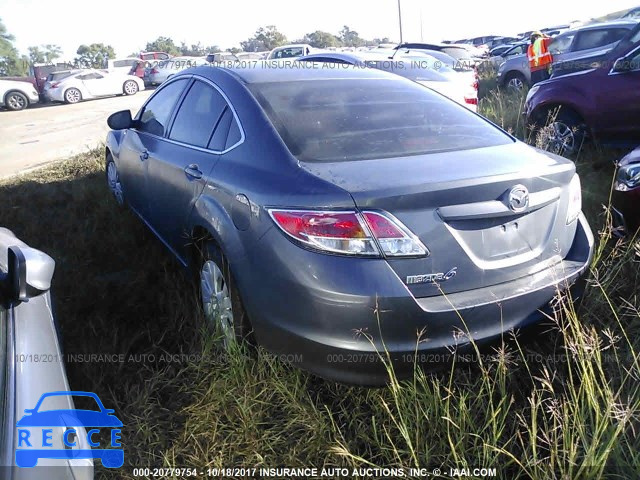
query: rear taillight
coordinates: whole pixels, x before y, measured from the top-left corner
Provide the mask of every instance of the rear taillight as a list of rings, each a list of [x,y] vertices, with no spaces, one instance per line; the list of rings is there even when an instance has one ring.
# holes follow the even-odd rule
[[[478,91],[479,87],[479,81],[477,80],[475,80],[472,84],[473,89],[477,91]]]
[[[287,210],[270,208],[269,213],[277,226],[289,236],[307,246],[322,251],[350,255],[377,256],[423,256],[428,254],[427,248],[397,220],[385,214],[375,212],[335,211]]]
[[[375,212],[363,212],[362,214],[373,235],[377,240],[380,247],[385,256],[423,256],[428,254],[428,250],[417,237],[410,232],[399,220],[393,219],[386,214]]]
[[[152,68],[150,72],[150,74],[159,74],[159,72],[156,68]]]
[[[478,105],[478,98],[476,97],[470,97],[472,98],[465,97],[465,103],[471,105]]]
[[[59,86],[59,82],[52,82],[54,83],[50,83],[50,87],[48,88],[53,89],[54,89],[58,87]]]

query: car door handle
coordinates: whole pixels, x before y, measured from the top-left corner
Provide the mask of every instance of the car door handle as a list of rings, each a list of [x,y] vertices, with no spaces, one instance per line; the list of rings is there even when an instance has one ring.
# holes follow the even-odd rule
[[[198,179],[202,178],[203,174],[199,169],[198,165],[196,164],[191,164],[184,168],[185,173],[190,177],[195,178],[193,179]]]
[[[140,160],[143,161],[148,159],[149,158],[149,154],[147,150],[144,150],[140,155]]]

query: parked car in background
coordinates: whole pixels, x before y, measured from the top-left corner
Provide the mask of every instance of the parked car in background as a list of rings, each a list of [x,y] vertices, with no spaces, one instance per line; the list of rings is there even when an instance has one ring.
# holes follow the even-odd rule
[[[459,73],[441,63],[436,59],[427,55],[411,56],[396,55],[392,60],[387,54],[382,54],[378,51],[349,53],[337,52],[324,52],[301,57],[298,61],[307,62],[345,64],[364,68],[373,68],[396,74],[431,88],[466,107],[477,112],[478,97],[477,92],[477,84],[474,85],[475,77]]]
[[[107,185],[118,202],[129,206],[156,234],[181,263],[198,275],[205,320],[225,347],[249,337],[268,350],[282,355],[320,376],[351,383],[380,384],[388,380],[388,372],[379,358],[389,358],[399,379],[414,373],[415,360],[452,349],[469,350],[471,341],[482,343],[498,339],[507,331],[542,320],[559,289],[579,295],[582,277],[593,255],[593,237],[581,209],[580,181],[572,161],[529,147],[482,118],[441,95],[397,75],[370,68],[257,68],[195,68],[180,72],[156,91],[133,119],[128,109],[111,115],[105,155]],[[362,360],[331,360],[343,356]]]
[[[139,58],[146,61],[150,61],[158,60],[156,61],[165,60],[171,58],[171,55],[165,52],[158,52],[154,51],[152,52],[140,52],[139,57]]]
[[[613,218],[613,223],[616,231],[622,234],[629,234],[633,235],[640,230],[640,147],[636,149],[621,159],[618,163],[615,183],[612,196]]]
[[[181,71],[192,67],[206,65],[208,62],[206,57],[174,57],[169,59],[161,61],[155,66],[150,68],[145,71],[144,84],[155,86],[161,84],[169,78]]]
[[[552,78],[534,85],[528,93],[524,106],[527,122],[536,131],[549,122],[549,128],[545,130],[546,142],[555,151],[571,155],[577,152],[585,138],[592,138],[601,142],[627,146],[635,146],[640,144],[640,63],[640,25],[633,32],[608,54],[598,67]]]
[[[626,36],[630,35],[638,23],[627,21],[617,21],[585,26],[573,29],[555,37],[548,47],[553,56],[552,77],[581,70],[592,68],[593,64],[600,61]],[[520,89],[531,84],[531,75],[525,47],[523,54],[513,56],[505,61],[499,68],[497,78],[499,86]]]
[[[553,56],[552,76],[555,76],[591,68],[598,62],[604,59],[611,50],[633,29],[638,25],[638,21],[616,21],[612,22],[594,24],[568,31],[554,38],[548,47]]]
[[[230,52],[214,52],[216,53],[211,53],[206,56],[206,61],[209,63],[234,62],[240,60],[236,55]]]
[[[16,111],[26,109],[31,105],[39,102],[39,94],[32,82],[17,81],[0,79],[0,107],[3,107],[9,110]]]
[[[442,52],[454,58],[458,63],[467,67],[473,67],[478,63],[478,59],[473,57],[469,50],[466,46],[449,44],[439,44],[417,43],[404,43],[396,47],[396,49],[405,50],[433,50]]]
[[[495,49],[491,52],[490,57],[487,61],[496,68],[498,68],[505,62],[517,56],[527,55],[526,54],[529,43],[528,41],[526,42],[519,42],[511,45],[500,47],[506,49],[499,53],[494,54]],[[518,75],[514,75],[509,78],[504,80],[506,86],[519,89],[523,87],[522,78]],[[511,84],[509,82],[515,79]],[[516,82],[519,79],[521,83]]]
[[[60,80],[49,83],[45,92],[46,97],[51,101],[70,103],[77,103],[81,101],[100,97],[118,95],[133,95],[145,88],[144,82],[138,77],[117,72],[111,72],[104,70],[86,69],[79,72],[66,76]]]
[[[287,45],[275,48],[271,51],[267,57],[267,60],[278,60],[282,59],[300,57],[314,52],[316,50],[308,44],[296,44],[294,45]]]
[[[49,74],[54,72],[66,70],[73,68],[72,64],[64,63],[49,64],[37,63],[29,66],[29,75],[21,77],[1,77],[2,80],[11,80],[32,83],[40,95],[40,101],[44,101],[44,85]]]
[[[635,20],[640,20],[640,6],[636,8],[632,9],[625,14],[620,18],[624,19]]]
[[[70,452],[67,459],[49,459],[32,468],[15,468],[16,451],[20,446],[17,436],[16,423],[27,409],[31,409],[42,395],[49,392],[70,391],[68,383],[49,291],[55,266],[54,260],[47,255],[30,247],[20,240],[8,229],[0,227],[0,393],[0,420],[5,427],[0,432],[0,468],[4,473],[2,479],[23,480],[44,478],[52,480],[89,480],[93,478],[93,460],[73,458],[73,451],[89,450],[86,429],[81,425],[72,425],[52,428],[49,440],[52,448]],[[74,410],[73,401],[69,396],[52,399],[45,407],[52,410]],[[66,447],[63,443],[63,436],[72,426],[75,431],[75,447]],[[34,357],[44,361],[31,361]],[[32,437],[37,437],[34,429]]]
[[[107,62],[106,69],[109,71],[117,71],[121,73],[130,74],[131,70],[135,67],[140,60],[140,58],[134,57],[127,57],[129,58],[117,59],[109,59]]]

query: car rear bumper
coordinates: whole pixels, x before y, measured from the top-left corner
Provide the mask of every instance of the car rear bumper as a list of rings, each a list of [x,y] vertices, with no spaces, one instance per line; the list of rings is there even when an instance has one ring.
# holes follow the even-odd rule
[[[578,281],[585,272],[592,257],[594,240],[585,218],[581,215],[572,248],[564,259],[552,267],[524,278],[504,284],[442,296],[414,298],[385,260],[344,258],[322,255],[322,262],[312,259],[321,256],[292,245],[279,231],[272,230],[264,240],[276,243],[277,258],[267,258],[270,252],[261,252],[261,261],[249,259],[255,277],[266,279],[259,291],[247,296],[245,283],[238,278],[245,304],[253,325],[258,343],[285,359],[322,377],[348,383],[379,386],[388,380],[388,374],[381,359],[389,355],[397,376],[404,377],[412,372],[416,363],[437,363],[453,348],[463,350],[471,347],[470,340],[479,343],[490,342],[510,330],[540,321],[559,291],[572,290],[572,295],[579,295],[582,288]],[[279,261],[281,267],[262,272],[261,268],[271,267]],[[278,235],[293,248],[278,242]]]

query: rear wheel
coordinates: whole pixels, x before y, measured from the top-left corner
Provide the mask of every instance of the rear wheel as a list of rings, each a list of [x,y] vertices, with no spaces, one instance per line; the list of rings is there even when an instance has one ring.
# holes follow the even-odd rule
[[[131,80],[127,80],[123,85],[123,92],[127,95],[133,95],[137,93],[139,89],[138,85],[135,81]]]
[[[230,271],[229,265],[219,248],[212,242],[206,242],[203,247],[199,276],[200,292],[201,301],[207,327],[215,336],[226,351],[245,340],[250,340],[252,331],[249,321]]]
[[[522,91],[527,83],[526,79],[524,75],[518,72],[513,72],[508,75],[506,79],[505,84],[508,90],[515,91]]]
[[[22,110],[28,107],[29,103],[28,98],[21,92],[14,91],[8,93],[5,97],[4,101],[6,108],[12,111],[17,111]]]
[[[581,118],[576,114],[570,110],[560,107],[559,111],[554,115],[547,119],[547,126],[539,131],[537,141],[538,145],[546,150],[559,155],[572,156],[576,155],[580,150],[586,137],[586,128]]]
[[[74,88],[69,88],[69,89],[65,91],[64,96],[65,102],[70,104],[74,104],[80,102],[82,99],[82,95],[81,93],[78,89]]]

